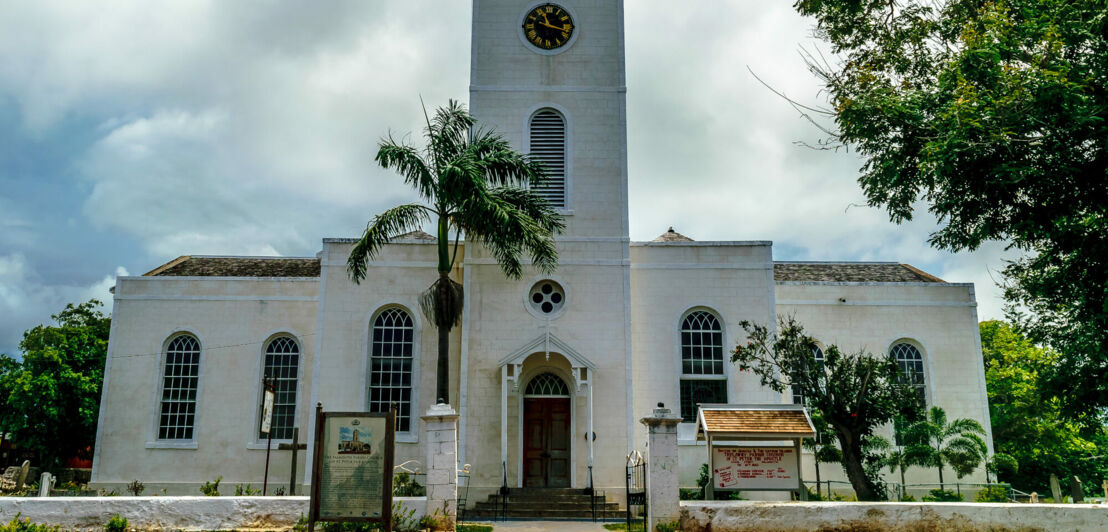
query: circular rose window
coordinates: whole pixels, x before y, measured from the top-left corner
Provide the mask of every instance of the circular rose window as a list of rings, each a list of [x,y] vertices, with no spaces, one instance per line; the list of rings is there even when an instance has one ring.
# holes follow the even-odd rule
[[[534,312],[541,316],[552,316],[560,313],[564,307],[565,303],[565,293],[561,285],[554,281],[550,280],[542,280],[535,284],[529,292],[528,301],[531,308]]]

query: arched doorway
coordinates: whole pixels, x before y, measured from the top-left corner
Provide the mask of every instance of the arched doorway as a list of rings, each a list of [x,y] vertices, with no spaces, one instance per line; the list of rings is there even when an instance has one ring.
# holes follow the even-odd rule
[[[550,372],[544,372],[531,379],[526,386],[523,398],[523,487],[570,487],[571,445],[570,429],[571,405],[568,386],[562,379]]]

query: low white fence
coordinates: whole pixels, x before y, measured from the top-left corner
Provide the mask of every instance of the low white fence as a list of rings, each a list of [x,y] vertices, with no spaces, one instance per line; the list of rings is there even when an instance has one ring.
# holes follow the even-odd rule
[[[6,524],[18,514],[34,522],[60,526],[67,530],[103,530],[104,525],[116,514],[128,519],[130,527],[155,530],[279,530],[291,528],[308,510],[308,496],[271,497],[233,496],[210,497],[196,496],[152,496],[145,497],[0,497],[0,522]],[[422,497],[395,497],[393,503],[398,503],[406,510],[415,510],[414,519],[425,515],[426,499]]]
[[[1003,503],[793,502],[712,501],[681,501],[681,530],[688,532],[717,532],[763,530],[924,530],[992,531],[996,530],[1045,531],[1108,531],[1108,504],[1029,504]]]

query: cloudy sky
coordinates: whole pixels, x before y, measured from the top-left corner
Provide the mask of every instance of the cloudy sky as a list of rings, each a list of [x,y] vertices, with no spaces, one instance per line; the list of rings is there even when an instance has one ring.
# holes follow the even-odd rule
[[[432,106],[452,98],[468,100],[470,2],[433,0],[286,2],[176,1],[0,2],[0,295],[0,352],[15,354],[23,330],[46,321],[66,304],[98,296],[110,306],[109,288],[117,275],[139,275],[181,254],[315,255],[323,237],[356,236],[375,212],[414,198],[395,175],[374,167],[376,141],[389,131],[419,131],[419,94]],[[628,0],[626,14],[631,238],[648,241],[671,226],[697,240],[773,239],[778,260],[905,261],[950,281],[975,282],[982,320],[1002,316],[995,280],[1006,256],[1000,244],[957,255],[934,251],[925,243],[935,221],[924,212],[911,224],[893,225],[882,211],[865,207],[856,179],[860,161],[852,153],[811,150],[800,144],[818,142],[820,133],[755,79],[750,71],[796,100],[819,104],[819,87],[797,52],[820,45],[811,38],[811,21],[800,18],[785,2]]]

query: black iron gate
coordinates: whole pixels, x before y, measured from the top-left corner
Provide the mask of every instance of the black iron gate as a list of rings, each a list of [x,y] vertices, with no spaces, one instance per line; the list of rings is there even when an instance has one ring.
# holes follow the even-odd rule
[[[642,523],[637,529],[646,531],[647,521],[647,506],[646,463],[639,451],[633,451],[627,456],[626,465],[626,494],[627,500],[626,513],[627,531],[634,530],[633,523]]]

